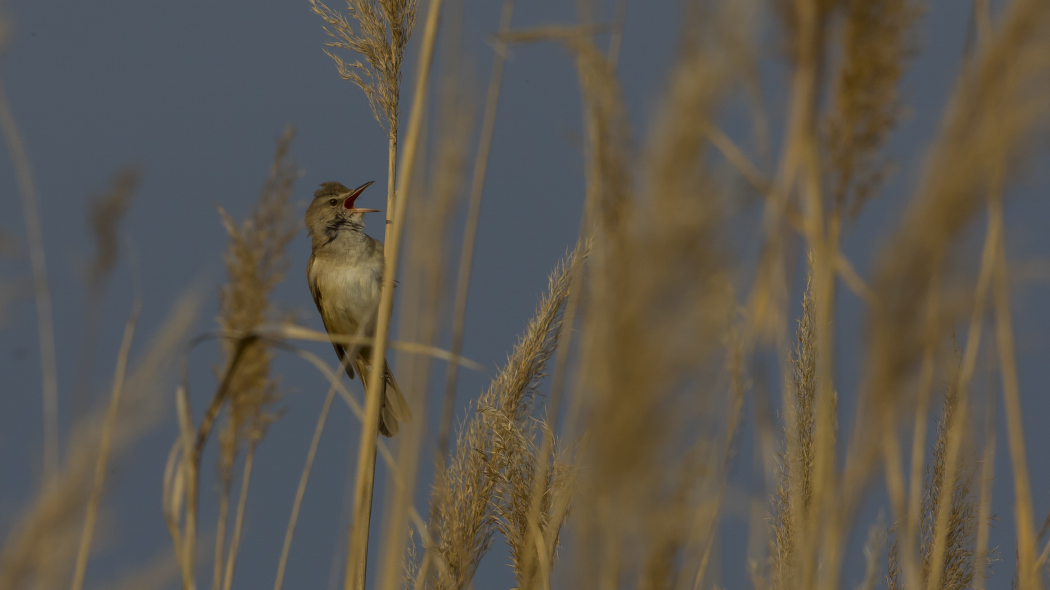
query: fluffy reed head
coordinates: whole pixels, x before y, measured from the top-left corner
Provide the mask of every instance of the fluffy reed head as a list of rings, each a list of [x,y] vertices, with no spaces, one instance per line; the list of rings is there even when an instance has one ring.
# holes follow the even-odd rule
[[[324,29],[331,39],[327,46],[351,51],[363,57],[366,63],[359,61],[347,62],[337,54],[326,49],[325,53],[332,58],[341,77],[354,83],[364,92],[377,122],[384,126],[392,137],[396,137],[399,117],[399,94],[404,53],[414,27],[417,0],[347,0],[346,14],[330,8],[319,0],[310,0],[313,12],[322,18],[328,25]]]
[[[243,222],[238,225],[223,209],[219,210],[229,241],[225,258],[229,281],[219,293],[220,314],[218,319],[222,329],[234,333],[248,333],[273,317],[275,309],[269,298],[270,292],[283,278],[287,263],[284,257],[284,249],[299,229],[290,200],[298,173],[297,168],[288,162],[288,153],[295,130],[288,129],[280,138],[270,170],[257,204]],[[265,435],[266,427],[277,417],[271,408],[280,398],[277,391],[278,383],[269,373],[271,354],[261,342],[256,342],[245,350],[230,378],[229,397],[230,402],[226,425],[221,432],[220,472],[227,480],[238,449],[244,443],[255,444]],[[232,355],[239,344],[236,340],[227,339],[223,346],[226,359],[221,370],[227,370]]]

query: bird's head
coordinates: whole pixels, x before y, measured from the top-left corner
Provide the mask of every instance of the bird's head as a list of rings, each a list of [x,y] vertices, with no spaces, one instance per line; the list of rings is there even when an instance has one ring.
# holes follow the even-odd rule
[[[325,236],[329,239],[333,238],[338,231],[345,229],[360,231],[363,227],[363,217],[365,213],[380,212],[380,210],[355,207],[355,201],[365,189],[374,182],[370,181],[352,190],[337,182],[325,182],[314,194],[314,198],[308,207],[305,216],[305,221],[309,234],[316,239],[321,236]]]

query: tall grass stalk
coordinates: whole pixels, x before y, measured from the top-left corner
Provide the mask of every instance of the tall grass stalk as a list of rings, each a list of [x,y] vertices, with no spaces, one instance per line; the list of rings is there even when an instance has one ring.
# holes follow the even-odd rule
[[[124,381],[114,421],[107,420],[109,409],[91,413],[80,421],[68,438],[67,458],[60,472],[48,480],[20,513],[5,537],[0,553],[0,588],[7,590],[30,587],[55,587],[70,584],[83,532],[83,517],[93,489],[103,439],[109,441],[109,454],[111,458],[125,452],[160,420],[163,414],[162,394],[159,390],[203,304],[203,293],[192,288],[180,297]]]
[[[123,392],[132,340],[142,305],[141,294],[138,294],[129,315],[118,355],[110,401],[101,435],[95,469],[92,490],[86,506],[84,521],[73,575],[72,590],[82,590],[91,546],[93,540],[104,483],[113,443],[113,437],[116,429],[120,402]]]
[[[385,366],[386,350],[393,307],[394,286],[409,197],[412,193],[415,164],[423,129],[423,115],[429,87],[429,78],[440,19],[442,0],[431,0],[421,45],[415,92],[404,150],[404,161],[399,174],[398,183],[405,198],[396,206],[393,227],[385,244],[385,264],[381,299],[378,314],[372,371],[366,398],[366,417],[363,423],[355,479],[353,522],[351,527],[344,589],[349,590],[363,590],[365,584],[370,521],[378,430],[381,390],[385,383],[382,372]]]
[[[450,350],[455,357],[462,353],[468,296],[486,175],[493,137],[501,87],[504,62],[506,58],[506,44],[498,39],[495,44],[493,61],[482,119],[481,134],[474,164],[466,222],[459,260],[454,304]],[[448,453],[459,365],[453,362],[447,366],[436,455],[438,471],[440,473]],[[509,30],[514,6],[514,0],[504,0],[499,27],[501,35]]]
[[[43,409],[43,427],[44,441],[43,448],[45,477],[50,478],[58,473],[60,460],[59,447],[57,364],[51,296],[47,275],[46,258],[35,185],[30,161],[9,103],[4,85],[0,81],[0,125],[13,161],[22,205],[33,277],[33,289],[36,302],[39,346],[41,358],[41,378]],[[6,23],[0,23],[0,27],[6,28]]]
[[[563,328],[562,313],[574,267],[583,262],[573,252],[552,272],[547,293],[541,301],[534,316],[501,370],[475,404],[474,411],[460,429],[456,446],[431,495],[430,537],[425,549],[431,557],[424,557],[415,581],[415,588],[462,589],[470,585],[477,568],[490,546],[500,522],[500,512],[505,506],[498,495],[503,484],[513,477],[508,471],[523,459],[521,455],[512,457],[509,451],[521,448],[519,435],[527,430],[532,419],[538,382],[544,376],[547,364],[556,347]],[[515,546],[521,553],[526,547],[520,538]],[[524,567],[528,561],[515,561]]]
[[[89,225],[97,245],[97,251],[86,273],[86,292],[83,316],[83,332],[77,357],[76,381],[72,404],[75,413],[81,411],[93,400],[93,366],[96,360],[97,341],[102,315],[106,284],[117,263],[119,248],[119,225],[132,204],[134,192],[139,182],[139,172],[134,169],[126,169],[114,175],[110,190],[102,196],[92,200],[89,209]]]

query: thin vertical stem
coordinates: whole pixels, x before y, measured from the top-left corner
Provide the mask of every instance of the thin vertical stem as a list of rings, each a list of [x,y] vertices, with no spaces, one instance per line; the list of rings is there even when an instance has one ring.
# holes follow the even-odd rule
[[[1040,574],[1035,567],[1035,550],[1036,540],[1034,531],[1032,502],[1024,441],[1023,420],[1016,363],[1004,240],[1001,231],[995,268],[994,295],[998,347],[1002,373],[1004,405],[1006,410],[1007,436],[1014,478],[1016,531],[1017,539],[1019,589],[1024,590],[1038,590],[1041,586]],[[1001,217],[1001,205],[996,198],[992,206]]]
[[[392,220],[396,203],[396,183],[397,161],[397,134],[396,121],[391,121],[391,128],[388,147],[388,184],[387,205],[385,217],[386,218],[384,230],[384,243],[389,242],[392,225]]]
[[[87,505],[84,524],[82,530],[71,590],[82,590],[95,526],[111,448],[113,436],[117,421],[119,405],[123,390],[132,339],[142,305],[141,297],[136,299],[126,324],[121,346],[118,356],[110,402],[100,441],[94,476],[94,485]]]
[[[8,101],[4,87],[0,82],[0,122],[14,165],[22,203],[32,270],[38,322],[38,332],[41,360],[44,434],[44,463],[45,477],[50,478],[56,474],[59,466],[59,444],[57,366],[51,297],[48,284],[45,253],[35,188],[29,159]]]
[[[213,571],[212,590],[221,590],[223,577],[223,557],[225,546],[225,536],[228,519],[229,505],[229,501],[232,483],[226,473],[223,477],[223,488],[219,500],[219,512],[217,520],[213,561]]]
[[[314,434],[311,442],[293,503],[292,511],[286,531],[278,566],[274,590],[281,590],[293,536],[305,491],[319,444],[334,396],[337,389],[334,385],[330,388],[324,403],[316,425]]]
[[[495,52],[487,95],[479,145],[475,161],[468,211],[460,257],[453,317],[450,350],[453,357],[447,367],[436,461],[436,473],[441,474],[448,451],[459,367],[458,361],[462,352],[466,308],[468,299],[471,274],[488,160],[493,137],[506,50],[506,43],[497,40],[494,48]],[[509,30],[515,0],[504,0],[499,30],[503,33]]]
[[[417,81],[404,152],[404,162],[399,172],[398,184],[404,197],[395,209],[395,216],[390,238],[385,245],[385,263],[382,292],[372,357],[372,364],[356,472],[354,502],[354,521],[351,528],[346,574],[344,585],[346,590],[363,590],[365,585],[370,518],[376,454],[381,393],[385,383],[386,352],[393,307],[393,293],[408,197],[411,193],[414,167],[423,127],[423,114],[428,92],[429,75],[436,42],[442,0],[431,0],[421,48]]]
[[[991,519],[992,485],[994,477],[994,467],[996,443],[995,438],[995,392],[989,390],[986,413],[985,446],[982,463],[980,487],[980,500],[978,512],[977,535],[975,549],[974,584],[974,590],[984,590],[988,555],[989,538]]]
[[[228,552],[224,581],[223,590],[230,590],[235,569],[237,555],[239,551],[240,540],[243,527],[243,522],[255,453],[256,446],[253,442],[246,455],[242,480],[233,534]]]

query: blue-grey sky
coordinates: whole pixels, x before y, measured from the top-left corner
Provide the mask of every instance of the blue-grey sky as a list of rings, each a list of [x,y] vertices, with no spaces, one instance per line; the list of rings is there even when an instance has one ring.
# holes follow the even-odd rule
[[[137,341],[146,342],[184,289],[199,280],[213,292],[225,277],[220,256],[227,240],[215,206],[239,218],[253,205],[268,169],[277,135],[289,124],[299,129],[291,154],[304,173],[296,188],[296,201],[305,201],[321,181],[337,180],[351,186],[377,180],[359,203],[382,208],[387,154],[385,132],[375,123],[362,92],[341,78],[321,49],[326,37],[306,2],[175,2],[10,0],[2,6],[13,27],[0,72],[34,167],[54,304],[63,426],[68,426],[84,295],[82,271],[94,248],[87,231],[85,199],[105,191],[112,173],[125,166],[139,166],[143,178],[122,232],[136,249],[145,303]],[[576,239],[583,193],[580,99],[572,61],[555,45],[530,45],[510,49],[488,177],[466,330],[465,355],[491,368],[488,375],[462,374],[457,415],[483,389],[531,315],[550,270]],[[862,275],[899,219],[960,66],[969,15],[969,2],[935,0],[920,26],[921,52],[902,83],[911,111],[889,144],[899,169],[878,200],[868,206],[843,243]],[[323,379],[300,361],[281,357],[275,364],[286,390],[285,413],[259,450],[236,586],[244,588],[268,587],[272,582],[295,486],[325,388]],[[0,420],[0,529],[6,530],[39,481],[42,450],[39,356],[33,299],[27,295],[10,304],[0,330],[0,388],[6,405]],[[112,520],[101,552],[88,569],[88,587],[100,586],[172,546],[160,512],[161,473],[176,424],[169,418],[113,469]],[[322,441],[291,554],[286,588],[326,588],[339,541],[347,467],[357,441],[357,424],[338,404]],[[1025,283],[1015,291],[1015,313],[1033,495],[1039,519],[1048,509],[1050,432],[1041,426],[1050,407],[1042,390],[1050,375],[1045,360],[1050,344],[1046,280]],[[678,3],[628,0],[619,71],[635,137],[642,137],[661,94],[681,19]],[[1047,158],[1041,158],[1007,205],[1009,255],[1030,260],[1050,253],[1050,236],[1041,227],[1050,214],[1045,198]],[[133,272],[125,254],[110,283],[97,352],[96,387],[108,381],[132,296]],[[493,55],[486,38],[498,27],[500,2],[464,0],[464,46],[480,103]],[[860,363],[861,304],[844,290],[838,324],[842,414],[849,420]],[[994,506],[1003,519],[991,533],[1004,558],[989,587],[1008,588],[1013,568],[1012,488],[1005,439],[1000,438]],[[301,232],[291,245],[288,280],[275,290],[275,299],[307,325],[322,330],[302,276],[310,245]],[[746,588],[744,519],[729,519],[721,559],[722,583]],[[574,22],[576,13],[571,1],[518,1],[514,27]],[[22,214],[10,158],[0,158],[0,230],[23,238]],[[768,60],[766,99],[773,120],[783,116],[786,97],[774,38],[759,40]],[[196,408],[211,394],[214,345],[197,349],[191,363]],[[512,587],[504,547],[498,543],[480,570],[477,587]],[[28,280],[31,271],[24,250],[14,258],[0,259],[0,281]],[[751,487],[749,428],[744,430],[735,486]],[[203,482],[202,527],[209,530],[215,514],[214,480]],[[194,331],[212,329],[217,306],[212,296]],[[403,97],[408,105],[417,44],[411,44]],[[728,118],[728,132],[748,146],[747,129]],[[867,530],[862,525],[850,544],[855,554]],[[865,518],[878,513],[879,487]],[[328,346],[319,344],[312,349],[328,359]],[[598,3],[607,20],[612,3]],[[214,454],[205,457],[209,478]]]

